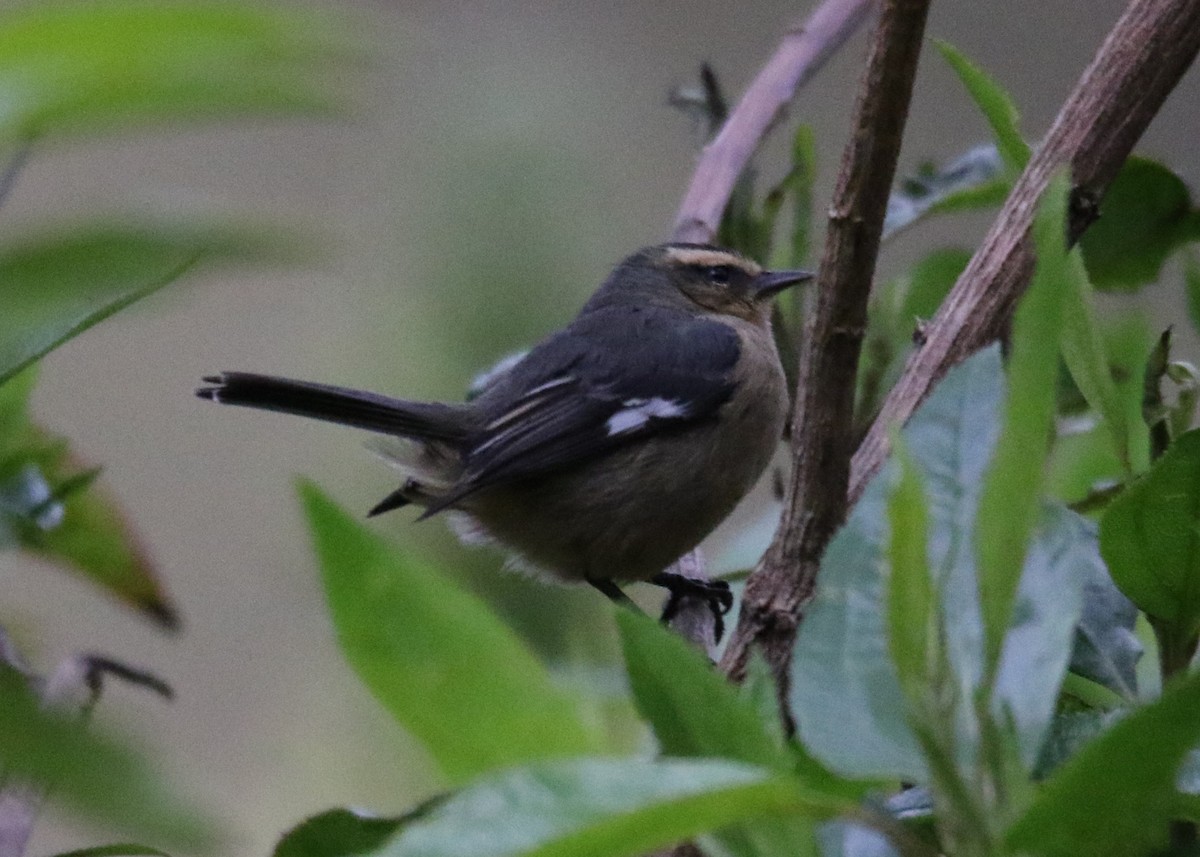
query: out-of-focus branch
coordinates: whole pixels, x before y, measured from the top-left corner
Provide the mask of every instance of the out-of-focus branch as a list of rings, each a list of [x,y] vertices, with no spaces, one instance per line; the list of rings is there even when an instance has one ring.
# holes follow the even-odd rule
[[[1141,135],[1200,51],[1200,0],[1133,0],[1108,36],[1015,185],[995,222],[933,320],[923,328],[924,342],[910,359],[853,459],[849,491],[850,503],[856,502],[889,453],[888,432],[891,426],[904,424],[947,370],[996,337],[1031,275],[1033,255],[1029,231],[1036,204],[1054,171],[1069,163],[1074,186],[1071,238],[1076,240],[1093,218],[1103,195]]]
[[[735,680],[743,674],[751,645],[760,646],[779,679],[781,695],[786,693],[785,676],[800,610],[812,591],[823,550],[846,513],[850,457],[853,451],[852,417],[857,366],[866,323],[866,311],[887,205],[903,135],[930,0],[885,0],[860,88],[852,136],[844,152],[830,215],[829,225],[816,288],[816,306],[808,324],[802,347],[792,442],[793,470],[781,523],[772,544],[747,582],[739,623],[720,666]]]
[[[711,242],[716,236],[721,217],[738,177],[766,135],[784,114],[795,93],[843,44],[865,19],[876,0],[823,0],[805,23],[790,30],[784,37],[776,52],[755,77],[717,135],[703,150],[690,185],[677,214],[672,236],[675,241]]]

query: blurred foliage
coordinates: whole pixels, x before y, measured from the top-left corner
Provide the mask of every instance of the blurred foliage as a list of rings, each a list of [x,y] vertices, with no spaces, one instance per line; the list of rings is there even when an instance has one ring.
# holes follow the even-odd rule
[[[0,550],[25,550],[70,569],[169,630],[178,626],[178,613],[117,500],[96,481],[99,471],[70,451],[70,442],[37,424],[27,410],[41,357],[100,321],[171,282],[197,265],[278,263],[293,258],[297,245],[278,232],[209,218],[203,220],[129,223],[108,217],[42,227],[23,239],[10,236],[0,244],[0,475]],[[9,166],[0,179],[0,203],[13,193],[21,166],[45,144],[149,125],[252,115],[328,116],[341,111],[341,99],[327,83],[331,62],[351,56],[328,20],[300,12],[232,2],[29,2],[0,13],[0,156]],[[192,852],[213,848],[216,834],[160,782],[154,768],[116,740],[84,731],[85,717],[70,707],[52,709],[33,689],[42,684],[5,665],[0,668],[0,818],[8,849],[21,851],[46,791],[87,819]],[[84,849],[83,854],[162,854],[156,847],[132,843]]]
[[[1164,166],[1135,158],[1124,168],[1080,249],[1065,246],[1069,183],[1060,175],[1041,200],[1033,231],[1038,266],[1016,312],[1006,362],[994,345],[955,368],[896,438],[898,453],[868,489],[825,555],[820,585],[795,642],[782,713],[769,671],[757,660],[743,689],[729,687],[701,655],[641,616],[618,616],[628,687],[584,689],[551,670],[501,619],[455,581],[372,533],[309,483],[300,488],[333,624],[346,659],[393,719],[422,743],[454,788],[399,816],[330,809],[283,835],[276,857],[514,855],[621,857],[695,837],[713,855],[1149,855],[1173,838],[1194,847],[1198,777],[1181,775],[1200,741],[1200,676],[1189,674],[1200,636],[1196,590],[1198,435],[1187,431],[1196,403],[1196,372],[1136,317],[1105,324],[1093,310],[1093,289],[1138,290],[1198,238],[1188,187]],[[0,20],[0,85],[16,105],[0,127],[14,155],[31,140],[160,120],[277,111],[324,114],[334,105],[315,70],[343,50],[313,18],[227,3],[105,3],[28,7]],[[110,591],[169,623],[175,613],[117,507],[92,484],[96,471],[71,458],[66,445],[30,421],[26,404],[43,354],[202,261],[274,260],[278,245],[239,230],[103,224],[0,248],[0,284],[13,311],[0,322],[0,547],[31,549],[73,564]],[[18,784],[55,785],[68,805],[133,833],[195,849],[207,836],[120,743],[82,731],[78,716],[47,711],[26,674],[0,669],[0,756],[7,798]],[[996,141],[899,183],[889,208],[889,238],[923,218],[998,204],[1029,157],[1014,102],[990,76],[951,46],[938,46],[980,109]],[[448,280],[493,313],[461,335],[483,351],[508,333],[492,324],[525,281],[557,282],[553,250],[560,236],[532,195],[512,195],[509,183],[541,168],[530,164],[449,204],[448,217],[490,217],[496,200],[524,199],[499,226],[501,254],[448,253]],[[860,424],[872,416],[921,331],[969,262],[966,251],[942,247],[875,292],[858,392]],[[762,195],[753,168],[741,178],[721,226],[721,239],[767,264],[800,265],[810,256],[814,140],[800,128],[787,172]],[[606,693],[637,709],[656,757],[631,753],[604,723]],[[679,100],[713,134],[727,111],[714,74],[706,68],[699,91]],[[1139,681],[1138,617],[1154,626],[1162,697]],[[540,249],[505,245],[504,231],[547,234]],[[160,853],[155,845],[90,848],[90,854]],[[1192,305],[1200,278],[1187,267]]]

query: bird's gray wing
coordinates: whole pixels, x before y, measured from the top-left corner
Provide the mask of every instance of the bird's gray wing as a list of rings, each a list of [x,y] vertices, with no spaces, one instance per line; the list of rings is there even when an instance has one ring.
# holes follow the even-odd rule
[[[715,321],[652,308],[624,309],[591,313],[537,347],[503,379],[496,390],[485,393],[478,402],[484,413],[483,427],[467,439],[464,472],[455,491],[426,512],[430,515],[483,487],[531,477],[586,462],[639,438],[692,425],[709,418],[734,393],[733,371],[741,348],[735,330]]]

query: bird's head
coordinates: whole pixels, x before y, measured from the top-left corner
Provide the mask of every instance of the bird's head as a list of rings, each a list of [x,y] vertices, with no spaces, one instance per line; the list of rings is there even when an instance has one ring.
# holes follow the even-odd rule
[[[641,302],[678,307],[695,312],[729,315],[760,323],[769,320],[772,299],[784,289],[813,277],[810,272],[797,270],[767,271],[755,262],[734,251],[703,244],[671,243],[643,249],[624,260],[614,271],[597,295],[596,299]]]

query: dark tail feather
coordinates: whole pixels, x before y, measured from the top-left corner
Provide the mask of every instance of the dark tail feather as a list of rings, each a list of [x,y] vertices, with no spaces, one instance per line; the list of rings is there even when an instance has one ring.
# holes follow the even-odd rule
[[[412,501],[406,496],[407,488],[407,484],[389,494],[381,501],[377,504],[367,513],[367,517],[373,517],[408,505]]]
[[[453,442],[463,440],[468,430],[466,407],[446,404],[413,402],[345,388],[242,372],[225,372],[203,379],[209,386],[196,389],[196,396],[210,401],[293,414],[347,425],[376,432],[419,439]]]

